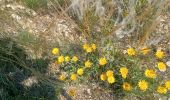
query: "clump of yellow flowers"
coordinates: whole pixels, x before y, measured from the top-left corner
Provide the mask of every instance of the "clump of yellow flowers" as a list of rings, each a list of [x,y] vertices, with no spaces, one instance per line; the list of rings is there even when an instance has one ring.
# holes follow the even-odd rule
[[[140,49],[136,49],[131,47],[126,49],[127,54],[125,54],[127,58],[123,58],[124,62],[125,60],[126,62],[120,63],[115,60],[116,61],[111,61],[108,56],[104,55],[103,54],[99,52],[99,48],[97,48],[96,44],[92,43],[91,44],[85,43],[82,47],[83,52],[85,52],[85,54],[82,58],[81,55],[75,55],[71,56],[67,54],[67,55],[62,54],[59,48],[53,48],[51,52],[54,56],[57,56],[56,62],[61,66],[66,65],[62,68],[70,67],[68,68],[72,67],[72,69],[68,71],[68,75],[64,74],[60,74],[58,77],[59,80],[65,82],[66,80],[79,82],[79,80],[80,76],[83,80],[84,77],[89,77],[85,79],[92,79],[91,76],[92,75],[99,81],[105,84],[112,85],[119,83],[119,86],[121,86],[122,90],[129,92],[133,92],[134,89],[136,89],[143,92],[150,90],[152,87],[153,82],[149,82],[152,81],[157,81],[157,77],[159,77],[159,72],[165,72],[167,69],[167,65],[163,62],[165,62],[164,56],[165,58],[165,54],[162,50],[158,50],[154,53],[151,48],[145,47],[144,47]],[[139,62],[134,62],[138,59],[138,55],[142,55],[141,54],[143,55],[139,57],[144,57],[149,55],[150,54],[154,55],[156,62],[156,68],[154,64],[152,67],[144,65],[148,68],[137,66],[133,66],[134,63],[138,63]],[[156,86],[154,91],[155,91],[160,94],[166,94],[169,90],[170,92],[170,80],[168,80],[162,85]],[[143,76],[135,80],[133,80],[134,76],[133,77],[131,73],[139,74],[137,72],[133,72],[130,70],[134,68],[135,67],[140,67],[136,69],[141,71]],[[69,93],[70,97],[75,95],[74,91],[70,90]],[[131,62],[129,64],[128,61],[129,61]],[[115,56],[118,57],[120,56]]]

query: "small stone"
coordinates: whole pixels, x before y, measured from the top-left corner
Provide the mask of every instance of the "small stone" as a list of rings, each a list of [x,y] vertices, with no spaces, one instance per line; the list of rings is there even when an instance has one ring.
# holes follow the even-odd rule
[[[169,68],[170,66],[170,61],[167,61],[166,64]]]
[[[87,89],[87,93],[90,95],[91,94],[91,90],[89,89]]]

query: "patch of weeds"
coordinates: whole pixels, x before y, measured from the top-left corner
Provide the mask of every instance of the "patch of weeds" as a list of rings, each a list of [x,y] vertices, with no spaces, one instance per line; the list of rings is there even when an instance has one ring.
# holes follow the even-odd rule
[[[44,76],[45,73],[44,70],[47,69],[47,65],[48,61],[45,59],[28,59],[28,57],[24,49],[20,46],[13,40],[8,38],[2,38],[4,39],[0,39],[0,82],[0,99],[3,100],[49,100],[56,100],[57,98],[56,92],[60,92],[55,90],[59,90],[61,87],[57,85],[56,87],[53,83],[51,83],[52,80],[48,79],[48,82],[47,80]],[[33,76],[37,77],[37,82],[39,83],[34,83],[30,86],[27,86],[23,84],[22,83],[30,77]],[[54,84],[58,84],[58,82],[57,80],[53,80],[56,83]]]

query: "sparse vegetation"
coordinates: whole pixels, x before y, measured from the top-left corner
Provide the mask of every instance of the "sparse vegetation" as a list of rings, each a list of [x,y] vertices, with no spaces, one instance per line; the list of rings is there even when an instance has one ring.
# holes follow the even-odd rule
[[[76,84],[94,84],[102,89],[112,96],[108,99],[126,99],[145,100],[156,99],[165,97],[167,100],[170,96],[169,67],[169,50],[168,46],[169,40],[165,40],[170,37],[166,32],[164,37],[165,43],[153,43],[154,40],[150,39],[157,28],[158,20],[161,14],[168,13],[169,15],[169,0],[22,0],[6,1],[2,0],[0,3],[0,82],[0,99],[5,100],[54,100],[61,99],[61,95],[68,100],[72,98],[76,100],[75,98],[79,93],[77,89],[71,88],[63,88],[67,85],[71,87]],[[32,16],[26,16],[22,17],[24,13]],[[72,24],[65,25],[67,21]],[[161,40],[160,37],[155,41]],[[19,4],[15,6],[11,4]],[[24,12],[20,16],[20,12]],[[168,27],[164,27],[165,30]],[[87,96],[89,93],[88,89]]]

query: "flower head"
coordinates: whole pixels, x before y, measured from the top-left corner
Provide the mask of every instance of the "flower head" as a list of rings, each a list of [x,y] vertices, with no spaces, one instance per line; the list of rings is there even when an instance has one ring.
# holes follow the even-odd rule
[[[59,53],[59,49],[57,48],[53,48],[52,51],[53,56],[54,55],[58,55]]]
[[[106,58],[100,58],[99,61],[99,65],[103,65],[107,64],[107,62]]]
[[[96,48],[96,44],[92,44],[91,46],[93,50],[94,51],[95,51],[97,47]]]
[[[108,70],[106,73],[106,76],[109,77],[113,76],[113,71],[112,70]]]
[[[59,76],[59,80],[63,81],[64,79],[65,81],[65,76],[66,75],[62,74]]]
[[[72,97],[76,95],[76,90],[74,89],[69,89],[68,91],[68,95]]]
[[[162,62],[158,62],[157,66],[159,70],[163,72],[166,71],[166,64]]]
[[[119,71],[120,72],[122,77],[125,79],[126,78],[128,73],[128,69],[125,67],[121,67]]]
[[[169,91],[170,89],[170,80],[169,80],[165,82],[165,86]]]
[[[111,76],[107,78],[108,83],[109,83],[111,84],[115,82],[115,77],[113,76]]]
[[[73,62],[77,62],[78,61],[78,57],[77,56],[73,56],[72,60]]]
[[[141,49],[141,53],[144,55],[148,54],[150,50],[149,48],[145,47]]]
[[[84,43],[86,44],[83,45],[83,49],[86,50],[88,47],[89,49],[89,44]]]
[[[70,57],[68,56],[66,56],[65,59],[66,62],[69,62],[70,61]]]
[[[157,91],[158,93],[162,94],[166,94],[167,92],[167,91],[166,87],[162,86],[158,86]]]
[[[81,74],[82,76],[84,72],[83,68],[79,68],[77,71],[77,74],[81,76]]]
[[[128,47],[127,52],[129,56],[133,56],[137,54],[136,53],[135,49],[131,48],[129,48]]]
[[[85,62],[85,66],[86,68],[90,68],[92,66],[92,62],[90,62],[89,60]]]
[[[64,56],[59,56],[58,58],[58,62],[61,63],[65,62],[64,61]]]
[[[145,76],[149,78],[156,78],[156,76],[157,76],[155,71],[152,69],[146,69],[145,72]]]
[[[92,47],[88,47],[86,50],[87,53],[91,53],[93,51]]]
[[[144,80],[140,80],[138,83],[138,86],[140,90],[145,91],[148,89],[148,82]]]
[[[161,59],[162,58],[165,56],[163,51],[157,50],[156,54],[155,52],[156,57]]]
[[[132,89],[131,85],[129,83],[125,82],[124,82],[122,86],[124,90],[129,91]]]
[[[103,81],[105,81],[107,78],[106,74],[104,73],[103,72],[100,76],[100,79]]]
[[[71,74],[70,80],[71,79],[73,81],[75,81],[77,78],[77,74]]]

